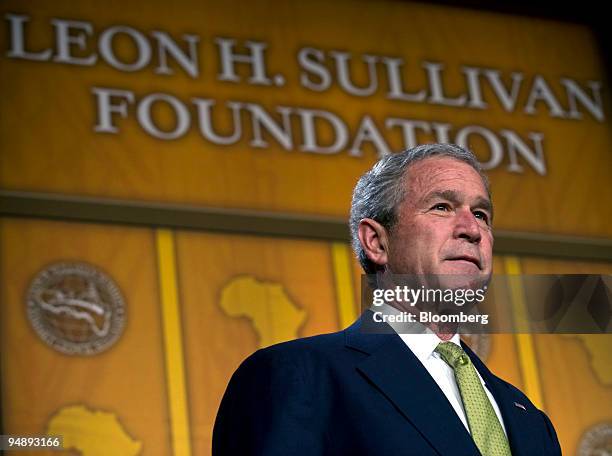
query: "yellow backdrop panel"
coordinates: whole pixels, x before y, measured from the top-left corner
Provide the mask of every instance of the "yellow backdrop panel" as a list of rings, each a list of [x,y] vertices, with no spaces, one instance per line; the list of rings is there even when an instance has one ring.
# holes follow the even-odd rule
[[[6,434],[44,435],[52,419],[60,415],[88,417],[91,421],[79,419],[70,422],[74,429],[89,440],[101,434],[101,423],[116,424],[133,440],[142,443],[143,455],[170,455],[164,363],[153,234],[151,230],[101,225],[74,224],[35,220],[5,219],[0,221],[1,267],[2,277],[0,335],[3,427]],[[26,293],[31,280],[43,269],[55,262],[85,262],[108,274],[119,288],[125,300],[126,310],[126,323],[123,334],[108,350],[93,356],[64,355],[45,344],[36,334],[27,318]],[[99,448],[112,452],[112,442],[98,442]]]
[[[451,141],[460,127],[481,125],[498,136],[502,129],[514,130],[534,152],[528,133],[541,133],[547,175],[540,175],[519,155],[523,173],[510,173],[507,146],[501,164],[490,171],[497,209],[497,228],[601,236],[612,235],[610,208],[602,208],[600,202],[612,200],[612,166],[609,104],[603,99],[603,119],[597,120],[579,100],[574,100],[581,119],[551,117],[551,103],[537,101],[533,115],[524,112],[536,77],[541,75],[563,111],[570,111],[570,101],[560,79],[571,78],[592,101],[596,99],[587,84],[605,79],[592,34],[586,27],[554,21],[406,2],[344,1],[183,1],[170,4],[159,0],[104,3],[36,0],[30,2],[4,1],[0,12],[27,15],[23,44],[32,52],[48,49],[57,54],[52,18],[83,21],[92,25],[92,35],[85,34],[83,50],[73,43],[71,53],[80,57],[99,55],[94,66],[67,65],[53,60],[40,62],[0,56],[0,80],[5,95],[0,100],[0,187],[5,189],[39,191],[338,216],[345,217],[355,179],[378,158],[371,140],[365,139],[362,156],[350,156],[348,150],[357,135],[361,120],[368,114],[394,151],[403,146],[401,129],[385,129],[385,118],[397,118],[452,124]],[[388,82],[381,62],[377,65],[378,89],[369,97],[351,95],[340,89],[330,52],[334,50],[351,53],[350,74],[356,85],[365,86],[369,80],[362,57],[366,54],[404,59],[404,90],[414,92],[427,87],[423,61],[443,64],[442,83],[448,97],[455,97],[467,91],[462,66],[499,70],[505,88],[510,91],[512,71],[523,74],[515,109],[507,113],[489,83],[481,82],[482,98],[490,105],[485,109],[445,106],[387,99]],[[214,145],[200,135],[193,98],[214,99],[214,129],[231,134],[231,115],[224,103],[232,101],[255,103],[280,122],[279,106],[324,110],[336,114],[347,126],[350,140],[344,149],[332,155],[301,152],[301,124],[295,115],[292,121],[293,143],[287,151],[267,132],[262,136],[268,147],[253,147],[250,117],[242,112],[243,133],[235,145]],[[186,106],[191,122],[185,134],[174,140],[157,139],[145,132],[136,119],[137,102],[150,93],[170,94]],[[117,24],[138,30],[152,49],[151,63],[136,72],[119,71],[103,61],[98,50],[100,34]],[[236,52],[244,53],[247,39],[266,43],[267,75],[281,74],[286,82],[281,87],[248,84],[249,66],[237,62],[238,82],[220,81],[219,37],[236,39]],[[187,50],[182,34],[198,35],[198,74],[194,79],[170,58],[171,75],[156,74],[157,51],[150,33],[154,30],[164,31]],[[134,92],[135,102],[127,107],[126,119],[115,113],[116,134],[95,133],[97,103],[92,87],[106,87]],[[320,93],[303,87],[297,53],[306,46],[318,49],[333,79],[330,88]],[[117,54],[123,61],[134,62],[133,41],[116,39]],[[484,162],[490,160],[489,148],[478,134],[468,141]],[[175,127],[167,105],[160,107],[156,119],[169,131]],[[9,21],[3,21],[0,46],[9,48]],[[417,140],[431,143],[435,138],[431,134],[418,133]]]
[[[564,454],[577,454],[577,448],[580,440],[588,429],[603,423],[612,424],[612,353],[609,349],[612,345],[612,335],[550,335],[540,334],[534,336],[537,350],[537,359],[542,385],[546,409],[554,423],[564,450]],[[523,258],[520,263],[524,274],[612,274],[612,263],[592,263],[576,261],[557,261],[533,258]]]

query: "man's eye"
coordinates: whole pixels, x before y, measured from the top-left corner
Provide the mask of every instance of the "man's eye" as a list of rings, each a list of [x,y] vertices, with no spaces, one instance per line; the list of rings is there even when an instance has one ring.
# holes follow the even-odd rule
[[[444,211],[450,210],[450,206],[446,203],[436,203],[431,209]]]
[[[488,222],[489,218],[488,216],[485,212],[479,211],[475,211],[474,214],[475,217],[481,219],[486,222]]]

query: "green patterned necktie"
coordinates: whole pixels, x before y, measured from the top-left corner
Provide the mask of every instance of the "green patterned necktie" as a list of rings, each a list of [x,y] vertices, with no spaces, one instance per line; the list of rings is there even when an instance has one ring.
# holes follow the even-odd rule
[[[454,371],[457,384],[459,388],[472,437],[483,456],[511,456],[509,444],[505,434],[477,373],[469,357],[460,346],[452,342],[441,342],[436,349],[443,359]]]

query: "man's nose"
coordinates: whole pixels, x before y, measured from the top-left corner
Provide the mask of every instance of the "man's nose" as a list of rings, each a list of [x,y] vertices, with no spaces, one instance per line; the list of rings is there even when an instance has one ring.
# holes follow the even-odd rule
[[[454,235],[457,238],[462,238],[472,243],[479,243],[481,239],[481,233],[478,221],[470,209],[461,209],[456,212]]]

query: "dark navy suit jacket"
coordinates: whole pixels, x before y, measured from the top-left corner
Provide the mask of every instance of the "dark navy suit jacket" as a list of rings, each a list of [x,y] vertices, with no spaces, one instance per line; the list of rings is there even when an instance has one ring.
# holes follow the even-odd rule
[[[363,316],[355,324],[341,332],[290,341],[257,351],[242,363],[231,379],[221,403],[213,432],[213,456],[280,455],[394,455],[480,455],[474,442],[443,393],[426,370],[397,334],[366,334],[360,330]],[[548,417],[534,406],[525,395],[516,388],[492,374],[472,351],[464,347],[500,407],[513,455],[545,456],[562,454],[556,434]]]

